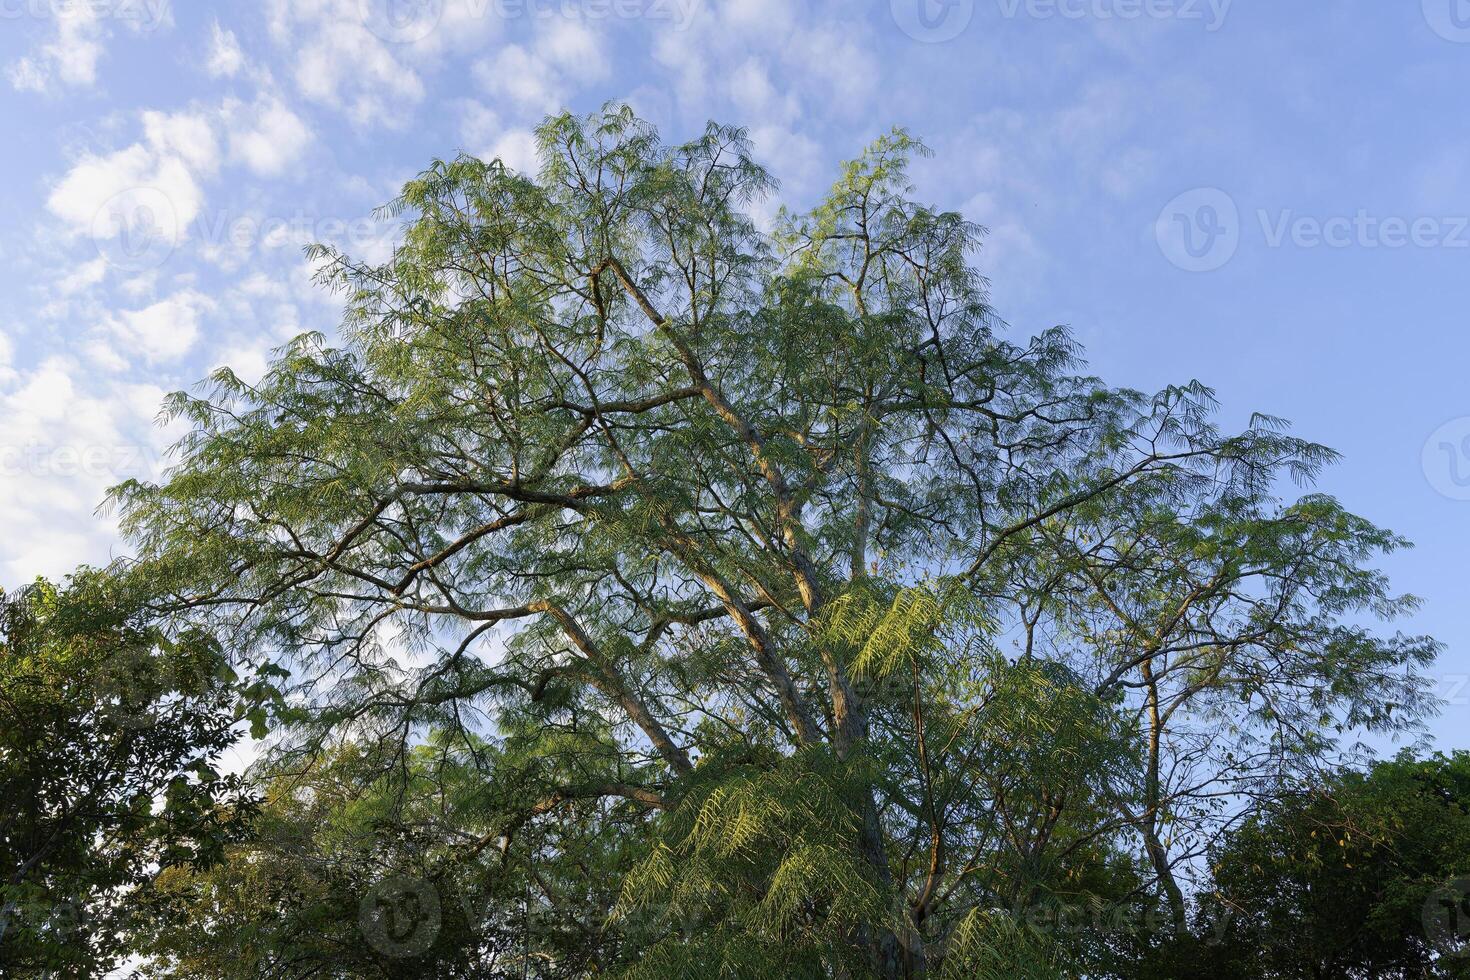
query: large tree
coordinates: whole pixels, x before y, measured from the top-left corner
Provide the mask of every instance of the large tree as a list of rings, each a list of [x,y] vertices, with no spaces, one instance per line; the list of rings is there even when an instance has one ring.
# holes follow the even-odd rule
[[[485,792],[441,832],[472,861],[491,851],[526,874],[544,937],[595,929],[601,963],[641,975],[1014,976],[1024,955],[1042,972],[1091,948],[1071,931],[1016,931],[1015,910],[1147,902],[1183,925],[1187,868],[1219,830],[1332,754],[1337,732],[1410,727],[1425,705],[1413,670],[1435,654],[1430,640],[1373,635],[1361,615],[1395,616],[1406,608],[1370,562],[1402,543],[1323,496],[1278,500],[1285,479],[1310,480],[1333,455],[1260,416],[1238,435],[1214,427],[1212,393],[1196,382],[1149,397],[1076,373],[1078,351],[1063,329],[1007,340],[973,264],[982,228],[910,200],[905,165],[922,147],[899,130],[874,142],[809,213],[781,213],[765,231],[750,214],[773,184],[739,130],[713,125],[691,142],[668,146],[623,107],[552,119],[540,129],[538,174],[468,158],[434,162],[386,211],[406,221],[393,258],[377,266],[317,248],[322,282],[346,297],[340,345],[310,334],[290,344],[256,386],[221,370],[203,396],[174,395],[169,413],[193,425],[167,481],[117,488],[125,526],[182,605],[208,617],[243,660],[280,659],[295,669],[290,746],[310,752],[344,739],[400,745],[391,761],[430,740],[455,767],[478,766]],[[549,977],[579,970],[551,940],[532,968]],[[617,860],[583,862],[589,846]]]

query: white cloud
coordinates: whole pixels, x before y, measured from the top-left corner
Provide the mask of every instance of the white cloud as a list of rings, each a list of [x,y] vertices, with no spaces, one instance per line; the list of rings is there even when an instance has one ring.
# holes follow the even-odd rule
[[[586,25],[570,18],[554,18],[546,30],[539,34],[536,43],[537,52],[547,62],[576,77],[577,81],[584,84],[599,81],[606,77],[610,67],[604,51],[604,45]]]
[[[24,405],[26,417],[43,423],[54,423],[63,421],[73,400],[74,388],[71,378],[64,368],[64,362],[58,358],[52,358],[43,363],[24,385],[11,396],[13,405]]]
[[[32,7],[51,16],[55,32],[33,54],[20,58],[7,69],[7,76],[17,90],[41,92],[53,87],[53,83],[66,87],[85,88],[94,85],[97,79],[97,68],[113,24],[125,26],[136,33],[144,34],[173,21],[168,0],[136,0],[130,3],[54,2]]]
[[[146,139],[156,152],[162,155],[175,154],[190,166],[204,173],[214,172],[219,161],[218,144],[210,120],[204,115],[184,112],[169,114],[156,111],[145,111],[142,115]]]
[[[122,407],[109,404],[109,399],[78,394],[86,388],[74,379],[78,366],[60,358],[47,358],[13,393],[0,397],[0,407],[8,421],[0,447],[0,521],[8,528],[7,561],[0,565],[0,579],[10,587],[39,574],[60,575],[79,560],[101,558],[107,535],[76,518],[90,513],[100,502],[110,480],[108,472],[124,441],[113,417]]]
[[[13,87],[19,91],[40,92],[45,91],[48,75],[44,67],[33,59],[24,56],[7,69],[7,76],[11,82]]]
[[[200,180],[215,176],[225,160],[220,137],[227,138],[229,158],[261,176],[278,176],[298,160],[312,142],[310,126],[278,98],[267,94],[248,104],[229,98],[217,108],[197,108],[173,113],[146,111],[141,114],[143,137],[139,142],[110,153],[83,155],[53,187],[46,204],[74,236],[91,238],[103,257],[125,272],[144,275],[167,260],[187,237],[204,210],[205,196]],[[64,295],[102,280],[101,269],[93,265],[69,273],[61,284]],[[142,281],[134,295],[150,291],[152,280]]]
[[[178,360],[192,349],[199,336],[199,323],[202,314],[214,308],[214,301],[196,290],[183,290],[166,299],[139,310],[119,312],[105,323],[106,329],[129,350],[141,352],[149,363]]]
[[[467,148],[474,148],[488,144],[498,135],[502,128],[500,117],[496,112],[484,104],[472,99],[465,99],[459,103],[458,108],[460,119],[459,132],[462,145]]]
[[[232,127],[230,142],[232,155],[261,176],[273,176],[281,174],[302,155],[312,139],[311,129],[300,117],[278,99],[266,97],[247,110],[243,110],[237,105],[227,106],[226,113]]]
[[[289,296],[289,288],[284,284],[261,272],[256,272],[247,277],[238,287],[241,293],[252,298],[270,298],[282,300]]]
[[[406,121],[405,113],[424,98],[424,84],[412,67],[396,58],[393,49],[367,29],[363,11],[371,8],[355,0],[270,0],[268,14],[271,33],[277,43],[291,50],[296,86],[310,101],[345,110],[359,125],[378,124],[397,127]]]
[[[57,31],[56,40],[42,48],[43,57],[49,60],[61,82],[68,85],[89,86],[96,80],[96,64],[102,54],[100,12],[89,4],[67,4],[56,9]]]
[[[754,146],[754,154],[759,161],[770,169],[785,186],[803,189],[819,186],[826,175],[824,171],[825,161],[820,144],[798,128],[779,125],[757,125],[750,128],[750,136]],[[759,203],[761,207],[773,214],[780,204],[774,197]]]
[[[794,5],[787,0],[741,0],[741,2],[724,4],[717,10],[722,21],[717,29],[723,31],[731,31],[741,34],[780,39],[791,37],[797,28],[793,14]]]
[[[505,132],[483,152],[478,155],[488,161],[498,158],[509,168],[525,174],[535,174],[539,167],[536,140],[533,133],[526,129],[513,129]]]
[[[72,295],[90,286],[100,283],[105,276],[107,265],[107,260],[101,256],[88,262],[84,262],[77,266],[60,281],[58,288],[63,295]]]
[[[0,330],[0,385],[7,385],[17,376],[13,368],[14,352],[14,345],[10,338],[4,330]]]
[[[683,104],[696,105],[706,104],[710,87],[708,78],[712,49],[702,41],[703,32],[692,30],[664,32],[656,36],[651,48],[652,59],[665,71],[661,72],[668,80],[669,87]]]
[[[70,358],[52,356],[19,378],[14,390],[0,395],[0,413],[7,421],[0,439],[0,525],[7,529],[6,547],[0,562],[0,587],[12,587],[40,574],[58,578],[80,563],[105,564],[117,537],[115,521],[92,517],[109,487],[129,477],[156,477],[164,448],[180,434],[177,429],[168,432],[151,425],[164,393],[157,386],[110,382]]]
[[[206,67],[209,74],[216,78],[226,77],[231,78],[237,75],[245,67],[246,59],[234,33],[223,28],[216,19],[212,26],[210,51]]]
[[[407,46],[406,55],[412,57],[421,65],[440,59],[449,51],[470,51],[483,50],[493,36],[503,29],[505,18],[499,15],[497,5],[486,0],[444,0],[433,28],[425,37]]]
[[[531,46],[507,45],[494,56],[483,59],[475,65],[474,74],[482,89],[497,99],[508,99],[523,111],[537,116],[561,110],[576,91],[604,80],[610,72],[610,65],[597,36],[583,24],[569,18],[557,18],[538,32]]]
[[[563,88],[555,70],[537,54],[519,45],[508,45],[495,56],[483,60],[475,66],[474,75],[483,90],[496,99],[509,100],[522,110],[539,115],[557,110],[564,100]]]
[[[731,73],[729,81],[732,98],[744,118],[760,120],[767,123],[791,125],[800,115],[800,106],[796,94],[790,90],[780,91],[772,82],[768,68],[761,58],[750,57]]]
[[[650,57],[679,106],[676,118],[731,118],[730,109],[719,104],[724,97],[732,102],[734,119],[754,130],[763,128],[769,132],[795,130],[808,141],[817,136],[811,123],[797,124],[799,120],[841,124],[850,121],[870,123],[885,70],[874,48],[876,39],[856,5],[805,6],[784,0],[742,0],[733,3],[703,4],[682,29],[658,31],[650,40]],[[807,147],[796,147],[787,156],[806,157]],[[762,145],[761,152],[784,151],[785,147]]]
[[[175,238],[196,217],[204,202],[195,174],[212,174],[219,166],[219,147],[210,117],[196,112],[166,113],[146,110],[142,115],[144,140],[109,154],[85,154],[57,184],[47,198],[47,208],[79,234],[107,234],[98,218],[105,209],[151,206],[152,218]]]
[[[120,288],[123,295],[131,300],[140,301],[156,293],[158,278],[157,270],[149,269],[127,278],[121,283]]]
[[[210,373],[221,367],[229,367],[239,379],[248,384],[257,384],[267,371],[270,344],[240,345],[227,347],[220,353],[218,361],[209,368]]]
[[[156,151],[156,146],[140,143],[108,155],[85,155],[50,192],[46,208],[66,223],[75,235],[89,235],[104,251],[115,246],[131,253],[135,247],[143,252],[170,249],[182,239],[186,228],[201,211],[204,197],[192,171],[180,156]]]
[[[869,108],[883,70],[870,46],[862,43],[846,25],[823,24],[798,33],[782,52],[788,71],[795,75],[796,87],[819,100],[825,115],[857,116]]]

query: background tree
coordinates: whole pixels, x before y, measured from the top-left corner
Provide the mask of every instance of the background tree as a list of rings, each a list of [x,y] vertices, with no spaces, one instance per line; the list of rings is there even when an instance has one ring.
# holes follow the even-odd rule
[[[128,933],[141,913],[141,890],[161,866],[209,863],[248,810],[239,777],[220,773],[218,757],[236,740],[233,674],[219,645],[199,629],[168,635],[145,614],[138,581],[106,571],[82,570],[60,588],[41,580],[0,603],[0,839],[0,972],[9,977],[103,976],[129,949]]]
[[[380,266],[317,248],[323,283],[346,295],[343,347],[302,336],[254,387],[221,370],[206,397],[174,396],[168,411],[194,427],[167,482],[117,488],[125,527],[183,605],[207,617],[244,660],[287,657],[296,669],[296,746],[437,740],[516,793],[486,799],[477,821],[512,863],[574,886],[533,888],[553,935],[601,916],[610,947],[665,939],[631,961],[640,976],[732,975],[912,976],[981,970],[989,950],[1031,948],[1007,927],[1016,904],[1118,901],[1091,888],[1125,881],[1184,924],[1178,869],[1232,820],[1330,755],[1338,729],[1411,727],[1424,705],[1414,670],[1435,654],[1428,639],[1382,639],[1344,622],[1406,609],[1366,563],[1402,543],[1321,496],[1284,504],[1273,495],[1286,475],[1308,480],[1332,455],[1261,417],[1236,436],[1215,429],[1210,391],[1195,383],[1147,397],[1075,373],[1076,349],[1060,328],[1018,344],[1003,338],[972,261],[982,229],[907,199],[906,162],[923,147],[897,130],[850,163],[820,205],[762,232],[748,210],[773,184],[739,130],[713,125],[691,142],[667,147],[624,107],[586,118],[556,117],[539,129],[540,172],[532,177],[469,158],[435,163],[386,210],[407,219],[402,245]],[[617,924],[650,904],[697,928],[648,936]],[[588,835],[628,863],[581,867]],[[1034,957],[1040,971],[1075,951],[1054,941]],[[521,746],[507,756],[479,753],[480,743]]]
[[[423,745],[405,759],[390,759],[387,747],[348,745],[297,770],[257,774],[267,792],[248,835],[227,847],[223,861],[203,868],[171,867],[156,880],[157,917],[140,947],[150,954],[149,976],[189,978],[249,978],[324,976],[379,977],[520,977],[527,948],[523,876],[504,873],[491,850],[472,860],[463,857],[477,819],[483,785],[465,783],[455,761]]]
[[[1374,765],[1370,770],[1339,772],[1306,795],[1284,799],[1222,840],[1211,854],[1212,885],[1201,895],[1198,916],[1211,927],[1183,942],[1166,947],[1147,964],[1161,977],[1187,960],[1209,964],[1211,978],[1414,978],[1470,976],[1470,753],[1416,760],[1407,755]]]

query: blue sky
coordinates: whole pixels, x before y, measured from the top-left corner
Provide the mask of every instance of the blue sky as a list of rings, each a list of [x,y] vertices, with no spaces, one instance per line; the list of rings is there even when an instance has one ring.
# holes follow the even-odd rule
[[[174,434],[150,425],[161,397],[223,363],[257,375],[270,348],[304,329],[332,330],[336,304],[312,288],[300,245],[322,238],[369,256],[386,254],[394,231],[369,215],[429,159],[461,150],[526,163],[530,129],[546,112],[626,99],[671,138],[692,134],[709,118],[746,125],[782,184],[776,203],[806,206],[833,180],[836,163],[894,124],[923,137],[936,153],[916,169],[919,197],[963,211],[993,231],[981,258],[998,312],[1021,334],[1063,322],[1086,344],[1094,370],[1113,383],[1149,389],[1198,377],[1218,390],[1227,424],[1258,410],[1293,419],[1297,432],[1345,453],[1319,487],[1419,544],[1388,562],[1397,585],[1426,599],[1407,631],[1434,633],[1450,647],[1436,674],[1449,705],[1433,729],[1441,747],[1470,747],[1470,311],[1470,0],[1300,0],[871,0],[825,3],[788,0],[0,0],[0,491],[0,585],[107,559],[118,548],[112,522],[92,515],[106,485],[153,471]]]

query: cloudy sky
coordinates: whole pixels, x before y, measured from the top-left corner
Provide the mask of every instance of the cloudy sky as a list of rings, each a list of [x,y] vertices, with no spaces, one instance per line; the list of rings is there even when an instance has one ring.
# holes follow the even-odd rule
[[[1239,425],[1255,409],[1293,419],[1297,430],[1346,454],[1320,487],[1420,544],[1388,565],[1400,586],[1426,599],[1409,632],[1432,632],[1451,646],[1438,674],[1448,709],[1434,731],[1444,747],[1470,745],[1470,123],[1470,2],[1461,0],[842,0],[0,0],[0,562],[0,587],[105,559],[119,550],[112,522],[93,513],[108,484],[154,471],[173,436],[151,424],[162,396],[227,363],[248,379],[262,372],[269,349],[301,331],[335,326],[334,301],[312,289],[300,246],[323,239],[368,257],[386,254],[394,232],[370,214],[432,158],[464,151],[526,165],[532,126],[547,112],[625,99],[673,139],[694,134],[709,118],[746,125],[782,183],[777,203],[806,206],[834,179],[835,165],[892,125],[908,127],[936,151],[918,170],[919,196],[966,213],[992,230],[981,258],[998,310],[1018,334],[1067,323],[1087,345],[1094,370],[1114,383],[1149,389],[1198,377],[1218,389],[1226,422]]]

